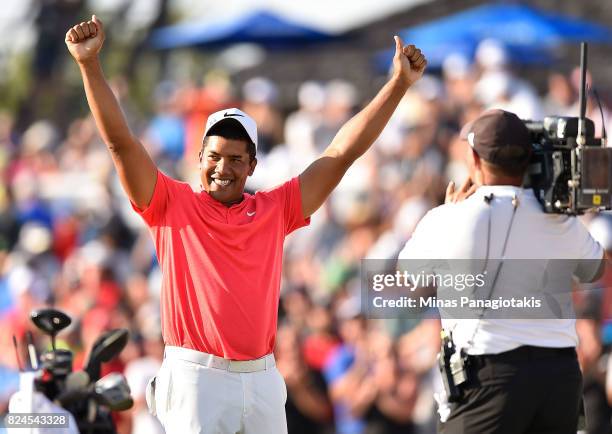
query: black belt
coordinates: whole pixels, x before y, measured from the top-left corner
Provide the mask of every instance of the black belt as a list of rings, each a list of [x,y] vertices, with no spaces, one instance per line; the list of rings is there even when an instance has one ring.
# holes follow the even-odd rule
[[[515,349],[497,354],[479,355],[471,355],[467,358],[477,366],[482,366],[488,363],[505,363],[522,362],[532,360],[565,357],[576,357],[575,347],[554,348],[530,346],[522,346]]]

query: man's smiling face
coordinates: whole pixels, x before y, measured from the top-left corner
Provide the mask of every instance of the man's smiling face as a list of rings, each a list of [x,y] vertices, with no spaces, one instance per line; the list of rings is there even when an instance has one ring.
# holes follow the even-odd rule
[[[200,158],[201,162],[200,175],[201,181],[205,191],[209,193],[213,198],[227,206],[237,203],[242,201],[245,184],[248,177],[253,174],[257,161],[251,158],[247,150],[247,143],[243,140],[228,139],[220,136],[208,136]]]

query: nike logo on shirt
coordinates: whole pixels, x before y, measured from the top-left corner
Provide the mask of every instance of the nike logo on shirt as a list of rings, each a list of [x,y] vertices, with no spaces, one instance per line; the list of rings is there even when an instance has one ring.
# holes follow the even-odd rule
[[[247,212],[247,216],[251,217],[255,215],[256,213],[256,211],[252,211],[254,212]]]

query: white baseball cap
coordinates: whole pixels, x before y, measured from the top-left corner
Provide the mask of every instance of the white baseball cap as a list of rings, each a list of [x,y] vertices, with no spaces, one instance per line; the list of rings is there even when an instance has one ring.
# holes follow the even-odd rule
[[[257,127],[255,122],[252,118],[242,111],[236,108],[229,108],[212,113],[208,118],[204,133],[205,138],[212,127],[222,121],[229,119],[233,119],[239,122],[244,129],[255,146],[256,151],[257,149]]]

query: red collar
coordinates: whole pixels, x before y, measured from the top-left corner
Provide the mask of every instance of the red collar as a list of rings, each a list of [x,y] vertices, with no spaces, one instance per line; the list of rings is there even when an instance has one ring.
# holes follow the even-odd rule
[[[199,193],[199,197],[205,202],[213,206],[224,209],[238,209],[242,207],[247,203],[247,199],[251,197],[251,195],[243,192],[243,197],[241,201],[230,206],[229,207],[217,200],[212,197],[209,193],[203,190]]]

